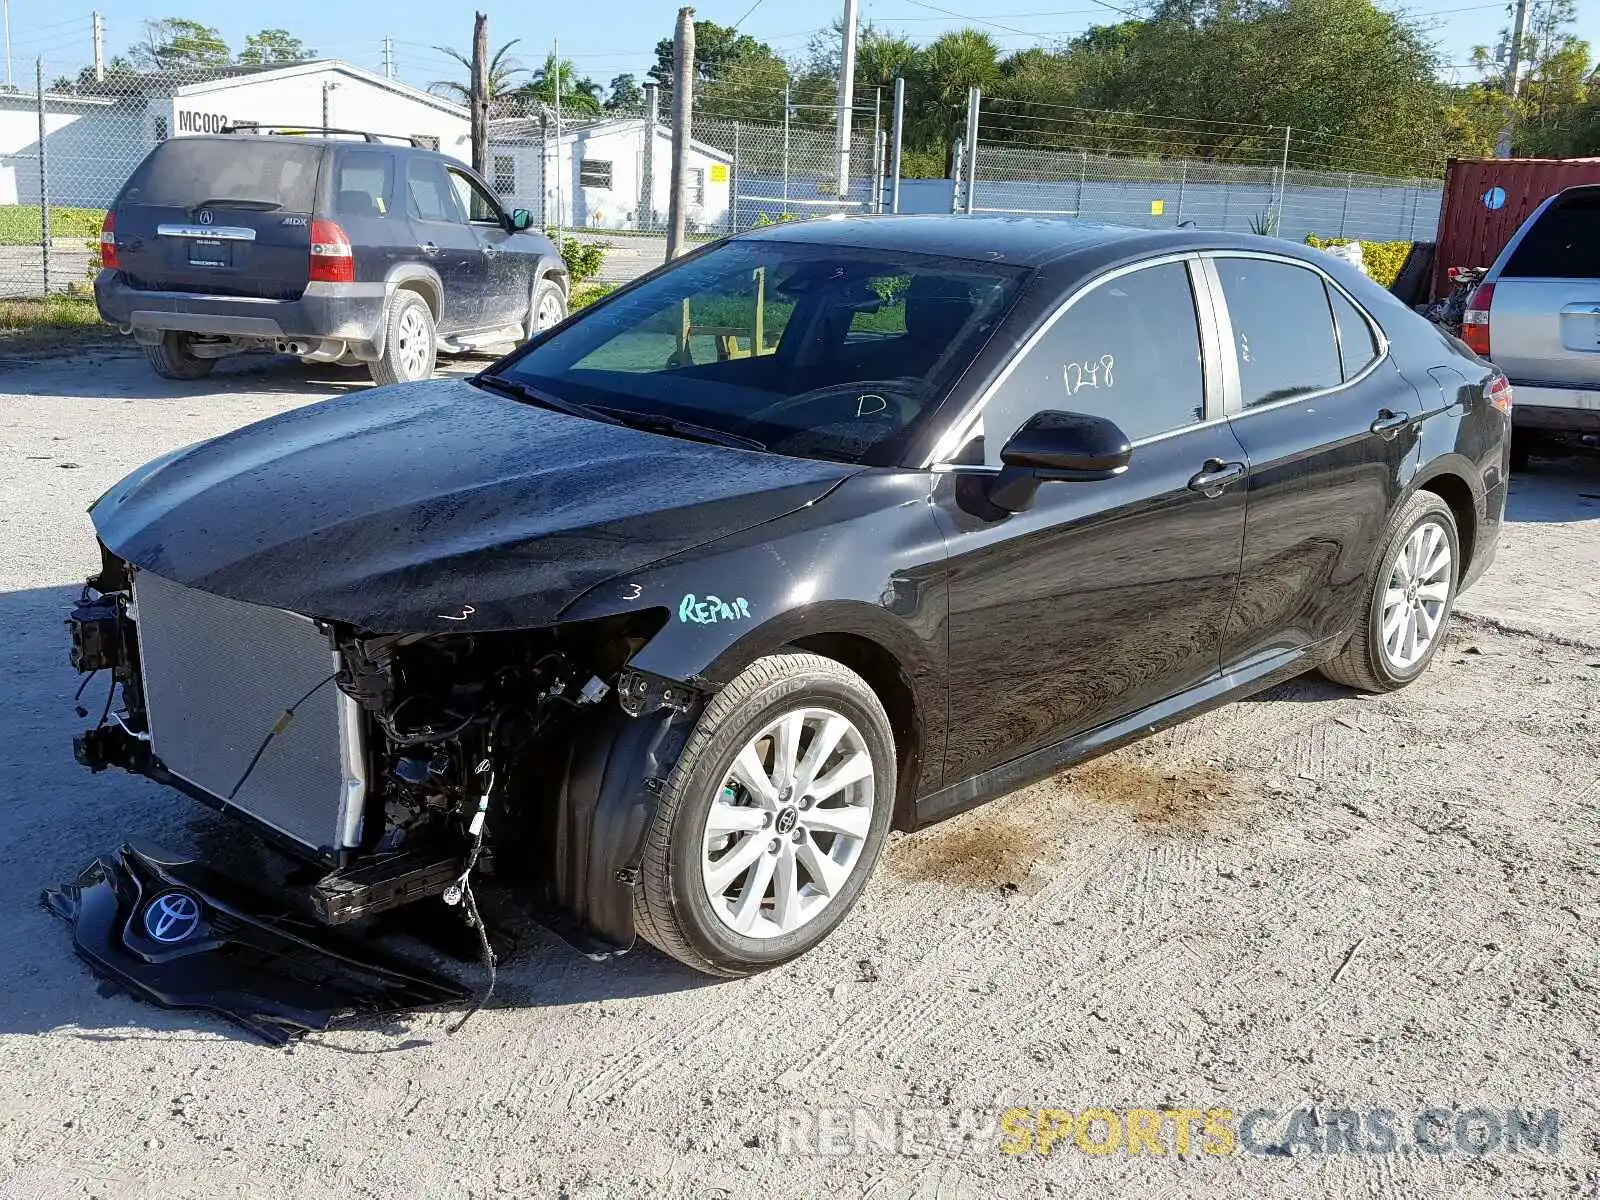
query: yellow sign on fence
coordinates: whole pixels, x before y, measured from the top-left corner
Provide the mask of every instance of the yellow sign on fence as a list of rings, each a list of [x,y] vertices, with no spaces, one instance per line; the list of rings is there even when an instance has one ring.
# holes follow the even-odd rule
[[[716,183],[724,183],[728,181],[729,175],[729,167],[725,164],[710,164],[709,177],[711,182]]]

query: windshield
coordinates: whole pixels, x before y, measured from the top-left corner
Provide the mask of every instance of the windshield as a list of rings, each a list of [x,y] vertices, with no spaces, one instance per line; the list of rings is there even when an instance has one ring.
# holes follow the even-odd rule
[[[599,408],[625,421],[679,421],[757,441],[773,453],[890,466],[923,420],[933,412],[1009,308],[1024,272],[1014,267],[844,246],[754,240],[731,242],[699,254],[571,323],[497,370],[498,375],[567,402]]]

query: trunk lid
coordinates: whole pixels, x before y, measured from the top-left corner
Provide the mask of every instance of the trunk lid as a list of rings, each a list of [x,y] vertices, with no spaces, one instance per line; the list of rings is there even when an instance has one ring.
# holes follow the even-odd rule
[[[319,192],[319,175],[325,149],[322,144],[283,138],[241,136],[169,139],[150,154],[132,176],[116,202],[119,267],[133,288],[284,300],[299,298],[308,283],[310,225]]]

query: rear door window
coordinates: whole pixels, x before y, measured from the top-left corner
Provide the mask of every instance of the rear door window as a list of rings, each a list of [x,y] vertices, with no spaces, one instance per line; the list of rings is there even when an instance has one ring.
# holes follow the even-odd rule
[[[393,194],[393,157],[387,153],[379,151],[342,151],[338,159],[334,189],[335,209],[339,216],[362,217],[384,217],[391,211]]]
[[[1305,267],[1272,260],[1224,256],[1213,259],[1229,312],[1244,409],[1250,408],[1341,385],[1345,377],[1326,288],[1320,275]]]
[[[1503,277],[1600,279],[1600,189],[1575,192],[1551,205],[1527,231],[1502,272]]]
[[[1344,294],[1330,285],[1327,290],[1332,306],[1339,339],[1339,347],[1344,380],[1349,381],[1359,374],[1378,356],[1379,346],[1370,323]]]
[[[408,211],[411,217],[422,221],[464,223],[465,215],[457,206],[455,195],[443,166],[435,160],[416,157],[407,161],[406,174]]]
[[[130,179],[121,196],[122,203],[191,209],[207,205],[223,208],[231,206],[261,210],[308,213],[313,210],[322,149],[284,138],[259,137],[221,139],[172,137],[155,148]]]

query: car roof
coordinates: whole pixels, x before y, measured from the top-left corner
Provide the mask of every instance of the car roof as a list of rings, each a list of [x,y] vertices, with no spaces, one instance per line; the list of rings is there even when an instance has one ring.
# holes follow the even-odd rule
[[[1282,239],[1186,229],[1147,229],[1087,222],[1076,218],[988,214],[923,214],[835,217],[776,224],[740,234],[736,240],[766,240],[928,254],[1010,264],[1033,268],[1070,262],[1073,267],[1089,268],[1107,262],[1189,250],[1228,249],[1263,251],[1317,263],[1326,270],[1327,256]]]

